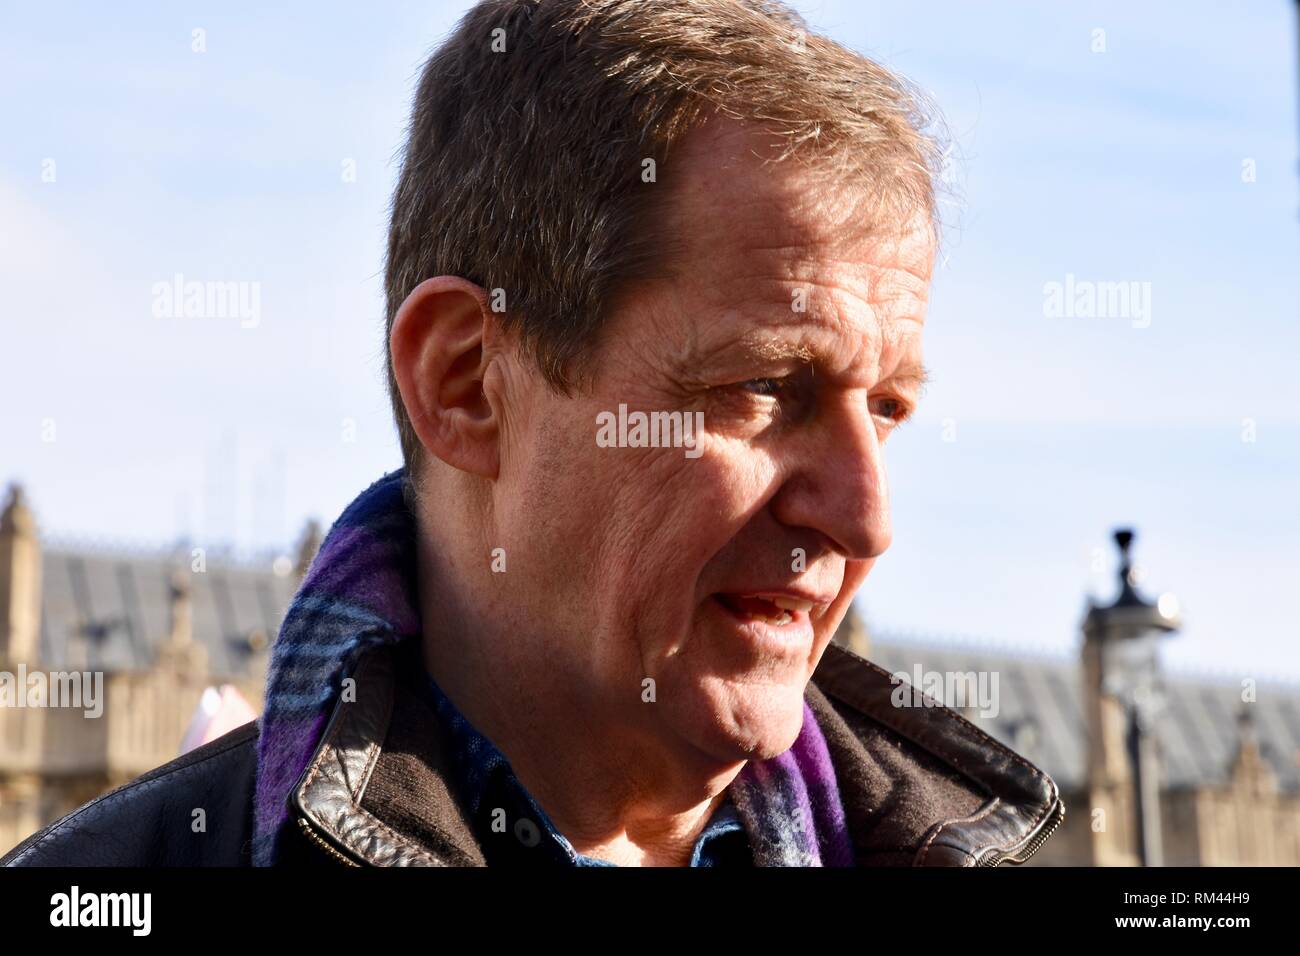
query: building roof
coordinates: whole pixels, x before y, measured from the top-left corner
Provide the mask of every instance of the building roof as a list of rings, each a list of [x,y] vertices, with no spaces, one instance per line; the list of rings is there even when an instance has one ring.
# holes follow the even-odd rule
[[[889,672],[904,671],[910,676],[918,664],[925,672],[998,672],[998,704],[996,717],[981,716],[977,708],[966,708],[962,713],[992,736],[1012,747],[1048,772],[1063,790],[1078,790],[1085,784],[1087,764],[1087,729],[1082,698],[1081,665],[1075,660],[885,637],[872,634],[870,658]],[[1240,742],[1238,716],[1242,706],[1239,683],[1195,678],[1164,671],[1167,707],[1157,722],[1166,787],[1225,785]],[[1300,746],[1300,688],[1259,684],[1250,710],[1262,755],[1277,775],[1278,785],[1285,790],[1300,790],[1296,756]]]
[[[210,672],[227,677],[244,677],[259,641],[265,647],[274,637],[299,581],[289,565],[239,563],[208,557],[204,572],[193,573],[188,548],[171,554],[51,547],[42,554],[42,612],[39,654],[43,665],[54,669],[137,670],[151,666],[158,646],[171,634],[171,576],[179,570],[189,582],[193,639],[207,647]]]

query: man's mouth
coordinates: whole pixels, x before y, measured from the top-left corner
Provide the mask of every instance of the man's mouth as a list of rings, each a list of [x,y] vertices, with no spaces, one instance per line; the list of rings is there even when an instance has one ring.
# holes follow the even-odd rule
[[[734,616],[746,621],[757,621],[778,627],[786,626],[798,619],[807,619],[809,614],[816,605],[814,601],[783,595],[717,593],[712,597]]]

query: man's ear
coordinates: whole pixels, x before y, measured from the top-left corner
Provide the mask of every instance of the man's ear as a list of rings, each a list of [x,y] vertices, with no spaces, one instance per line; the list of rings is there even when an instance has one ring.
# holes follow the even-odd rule
[[[499,471],[499,421],[482,388],[485,365],[483,358],[484,323],[493,321],[484,288],[454,275],[427,279],[413,290],[400,307],[394,319],[389,344],[393,370],[402,400],[415,432],[425,449],[433,456],[462,471],[494,479]]]

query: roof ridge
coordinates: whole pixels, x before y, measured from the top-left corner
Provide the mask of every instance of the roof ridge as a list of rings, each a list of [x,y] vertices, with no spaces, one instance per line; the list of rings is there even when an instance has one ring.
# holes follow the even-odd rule
[[[187,564],[192,560],[194,548],[203,548],[205,563],[209,572],[214,568],[274,574],[274,562],[280,558],[292,559],[291,549],[253,549],[241,548],[227,542],[203,545],[191,539],[178,539],[169,545],[114,536],[87,534],[49,534],[42,536],[41,545],[43,554],[50,557],[145,560]]]
[[[1056,650],[1015,642],[948,633],[922,632],[900,630],[880,631],[869,631],[872,644],[897,647],[908,646],[1016,658],[1035,663],[1055,663],[1076,667],[1080,664],[1076,653],[1064,654]],[[1254,679],[1257,687],[1279,689],[1300,697],[1300,680],[1287,677],[1256,677],[1240,671],[1182,663],[1169,663],[1161,660],[1161,674],[1168,681],[1172,680],[1187,685],[1209,685],[1217,689],[1224,689],[1247,679]]]

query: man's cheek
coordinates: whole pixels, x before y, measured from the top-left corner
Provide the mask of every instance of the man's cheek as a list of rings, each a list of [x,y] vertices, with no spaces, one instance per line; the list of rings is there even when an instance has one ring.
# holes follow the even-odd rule
[[[659,470],[648,468],[638,471],[638,493],[621,498],[614,506],[616,517],[610,528],[612,537],[606,545],[608,558],[618,564],[620,576],[628,590],[659,606],[660,612],[675,615],[686,604],[693,605],[701,570],[731,535],[706,489],[697,485],[690,475],[678,469]]]
[[[757,499],[743,478],[739,477],[731,462],[705,458],[676,462],[654,476],[654,484],[661,499],[661,519],[666,530],[671,529],[676,536],[676,545],[684,559],[698,566],[723,548],[748,520]]]
[[[846,561],[844,576],[846,583],[851,584],[853,591],[864,582],[874,567],[877,560],[875,557],[867,559]]]
[[[864,582],[874,565],[876,559],[867,559],[846,562],[841,586],[836,599],[826,615],[826,624],[837,626],[849,612],[854,596]]]

